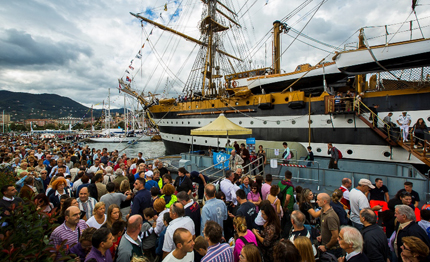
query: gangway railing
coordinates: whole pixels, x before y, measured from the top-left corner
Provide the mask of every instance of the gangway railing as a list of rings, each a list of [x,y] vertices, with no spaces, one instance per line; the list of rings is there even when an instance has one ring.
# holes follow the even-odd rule
[[[317,179],[301,178],[299,176],[297,177],[293,177],[292,179],[300,181],[300,180],[305,181],[319,182],[320,178],[320,164],[318,161],[302,160],[298,160],[297,163],[298,166],[300,162],[305,162],[306,167],[303,168],[311,168],[313,167],[306,165],[310,162],[313,164],[317,164]],[[280,168],[278,173],[278,177],[282,177],[282,176],[281,172],[282,168]],[[280,165],[284,166],[288,166],[291,164],[282,164],[282,163]]]
[[[261,158],[258,158],[253,161],[242,167],[242,169],[244,169],[248,168],[248,172],[244,173],[247,175],[250,175],[257,169],[261,166],[263,166],[263,170],[258,172],[257,176],[258,175],[260,175],[262,173],[263,176],[264,174],[264,161],[263,163],[264,157],[259,157]],[[253,165],[254,163],[259,161],[260,159],[261,161],[262,162],[250,170],[249,169],[248,167]],[[256,176],[257,175],[254,175],[252,176]]]

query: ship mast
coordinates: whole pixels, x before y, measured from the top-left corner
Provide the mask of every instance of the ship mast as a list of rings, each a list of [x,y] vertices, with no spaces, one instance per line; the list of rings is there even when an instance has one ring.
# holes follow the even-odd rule
[[[196,39],[178,31],[168,27],[144,17],[139,14],[129,13],[139,19],[155,26],[163,30],[165,30],[180,36],[187,40],[198,44],[203,47],[202,51],[197,59],[203,63],[193,69],[201,68],[198,70],[192,70],[200,74],[201,90],[202,96],[210,98],[216,96],[218,92],[217,91],[216,80],[223,76],[219,74],[220,66],[216,60],[222,55],[234,59],[238,61],[243,62],[241,59],[222,50],[222,45],[220,41],[220,33],[230,28],[223,25],[217,21],[218,14],[231,22],[236,26],[241,27],[233,18],[227,16],[227,14],[217,9],[217,4],[218,4],[234,16],[236,15],[231,9],[216,0],[202,0],[203,3],[207,5],[207,10],[199,26],[201,34],[200,39]],[[188,92],[193,92],[191,88],[187,88]],[[124,85],[125,89],[129,89],[129,86]],[[193,86],[195,83],[193,80]],[[131,90],[126,90],[130,92]]]

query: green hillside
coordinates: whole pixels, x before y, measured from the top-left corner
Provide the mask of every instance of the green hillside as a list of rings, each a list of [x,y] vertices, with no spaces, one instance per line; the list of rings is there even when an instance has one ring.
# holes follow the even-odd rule
[[[90,117],[89,108],[69,98],[54,94],[33,94],[0,90],[0,113],[4,110],[6,114],[11,114],[11,121],[19,121],[27,119],[56,119],[69,116],[81,118],[87,113],[86,117]],[[99,117],[103,110],[94,110],[93,114],[95,118]],[[118,112],[122,113],[123,109],[110,110],[112,114]]]

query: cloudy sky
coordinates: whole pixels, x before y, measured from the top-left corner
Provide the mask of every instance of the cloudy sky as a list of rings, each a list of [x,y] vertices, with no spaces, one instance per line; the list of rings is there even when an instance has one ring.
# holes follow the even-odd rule
[[[40,93],[51,93],[69,97],[85,105],[97,104],[107,99],[108,88],[111,88],[113,107],[120,107],[123,100],[118,94],[118,78],[130,76],[134,80],[133,87],[140,91],[162,93],[167,88],[169,95],[177,95],[182,89],[197,53],[198,46],[190,42],[147,24],[131,16],[129,12],[137,13],[199,39],[198,25],[203,7],[202,1],[196,0],[93,0],[89,1],[79,0],[14,0],[1,2],[0,9],[0,89],[19,92]],[[281,66],[287,72],[293,70],[300,63],[316,63],[333,51],[331,46],[342,47],[348,42],[351,47],[357,39],[356,31],[362,26],[384,25],[404,22],[411,13],[411,0],[327,0],[314,15],[315,8],[322,2],[314,0],[287,21],[294,30],[282,37],[282,49],[284,53]],[[228,0],[228,6],[235,11],[243,29],[242,39],[246,47],[254,51],[249,52],[246,61],[254,67],[270,66],[271,41],[269,33],[273,22],[285,17],[306,0]],[[375,43],[384,42],[384,28],[369,28],[364,32]],[[422,0],[416,10],[419,18],[430,17],[429,0]],[[301,37],[287,49],[299,30],[309,23],[303,31],[305,35],[329,45],[323,45],[307,38]],[[409,29],[409,24],[402,27],[398,24],[387,28],[391,34]],[[425,36],[429,38],[429,18],[421,20]],[[234,44],[225,44],[227,51],[239,57],[242,53],[235,51]],[[410,32],[397,34],[398,40],[408,40]],[[418,30],[413,37],[420,37]],[[140,50],[141,58],[135,58]],[[408,20],[416,18],[412,14]],[[230,43],[231,38],[224,38]]]

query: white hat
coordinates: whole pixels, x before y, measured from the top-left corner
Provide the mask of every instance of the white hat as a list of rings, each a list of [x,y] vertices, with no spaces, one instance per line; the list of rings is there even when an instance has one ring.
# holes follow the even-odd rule
[[[154,176],[153,175],[153,172],[151,171],[147,171],[146,173],[145,171],[145,176],[150,177]]]
[[[374,187],[370,180],[366,179],[360,179],[358,184],[363,186],[367,186],[372,189],[376,188],[375,187],[375,185]]]

